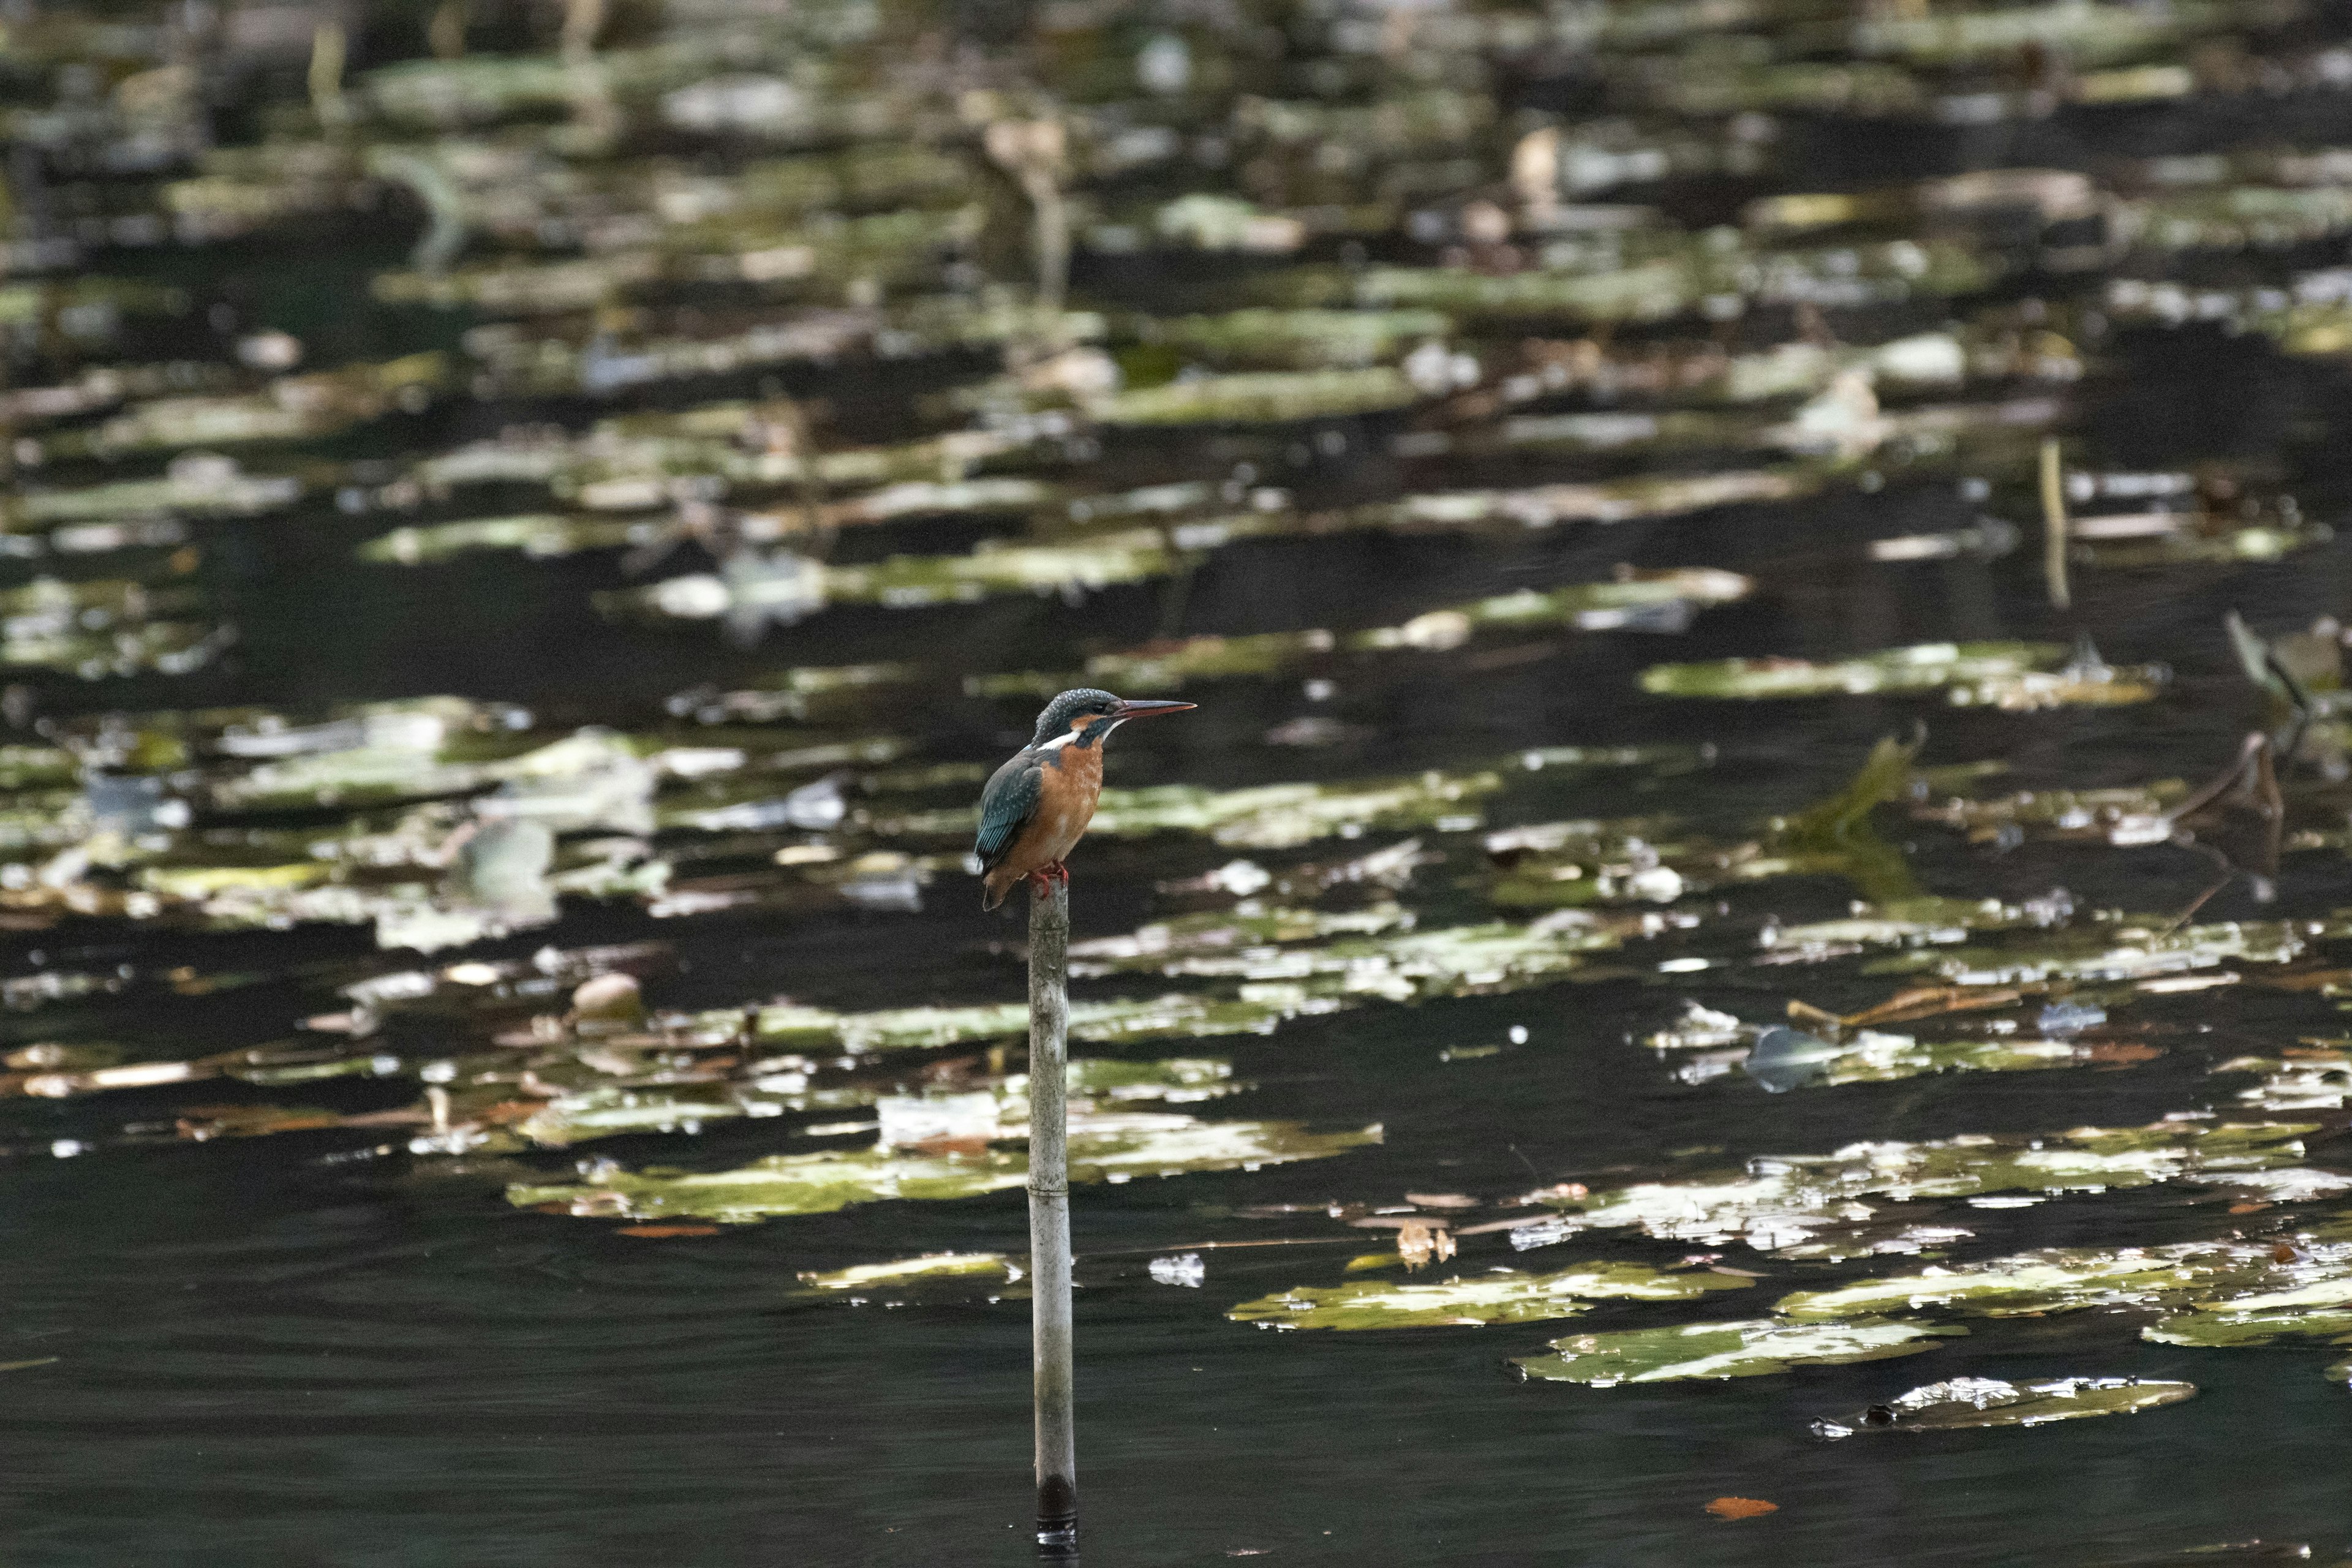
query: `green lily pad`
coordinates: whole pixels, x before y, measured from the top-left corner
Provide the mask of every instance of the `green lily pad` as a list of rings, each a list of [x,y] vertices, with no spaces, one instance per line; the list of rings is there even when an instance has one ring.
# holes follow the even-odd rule
[[[2287,1272],[2273,1262],[2267,1244],[2192,1243],[2146,1248],[2053,1248],[1950,1268],[1936,1268],[1786,1296],[1774,1310],[1800,1321],[1835,1321],[1860,1315],[1943,1307],[1987,1317],[2020,1316],[2118,1306],[2157,1306],[2183,1301],[2194,1293],[2222,1286],[2283,1279]]]
[[[852,1267],[828,1271],[802,1271],[797,1277],[803,1285],[814,1290],[843,1292],[944,1281],[1009,1283],[1021,1279],[1022,1268],[1003,1255],[993,1253],[947,1253]]]
[[[772,1156],[735,1170],[698,1173],[654,1167],[635,1173],[616,1170],[588,1183],[510,1185],[507,1199],[517,1207],[551,1206],[562,1212],[592,1217],[695,1217],[741,1224],[774,1216],[831,1213],[857,1204],[891,1199],[936,1201],[980,1195],[1023,1185],[1026,1179],[1025,1154],[995,1149],[945,1154],[878,1148]],[[1108,1113],[1071,1118],[1070,1171],[1073,1181],[1121,1183],[1139,1177],[1244,1169],[1331,1156],[1381,1141],[1380,1128],[1317,1133],[1294,1121],[1205,1122],[1177,1114]]]
[[[2032,1426],[2095,1416],[2134,1414],[2192,1398],[2199,1390],[2186,1382],[2115,1378],[2066,1378],[2019,1384],[1990,1378],[1958,1378],[1917,1388],[1844,1420],[1816,1420],[1811,1428],[1818,1436],[1833,1439],[1865,1432],[1901,1430],[1954,1430],[2004,1426]]]
[[[2302,1138],[2315,1124],[2179,1121],[2121,1129],[2079,1128],[2039,1138],[1969,1135],[1924,1142],[1862,1142],[1824,1155],[1759,1156],[1743,1174],[1536,1195],[1563,1212],[1514,1232],[1515,1245],[1534,1247],[1593,1229],[1634,1228],[1659,1239],[1718,1245],[1734,1240],[1784,1256],[1845,1257],[1870,1252],[1880,1213],[1871,1200],[1970,1199],[2009,1194],[2092,1192],[2144,1186],[2192,1175],[2228,1175],[2282,1168],[2303,1159]]]
[[[1772,1320],[1718,1321],[1571,1336],[1552,1342],[1552,1355],[1512,1358],[1529,1378],[1581,1383],[1602,1388],[1630,1383],[1720,1379],[1780,1373],[1797,1365],[1845,1363],[1912,1355],[1937,1348],[1940,1340],[1967,1331],[1891,1320],[1867,1319],[1821,1324],[1796,1324]]]
[[[1303,1329],[1364,1330],[1440,1325],[1479,1325],[1562,1318],[1585,1310],[1580,1301],[1591,1300],[1681,1300],[1698,1298],[1711,1291],[1748,1288],[1750,1279],[1705,1271],[1667,1273],[1639,1264],[1596,1263],[1537,1276],[1502,1269],[1442,1282],[1361,1281],[1329,1287],[1300,1287],[1237,1305],[1225,1314],[1231,1319],[1282,1330]]]
[[[1945,691],[1953,702],[2017,709],[2077,705],[2108,706],[2148,700],[2155,696],[2161,679],[2152,673],[2098,666],[2095,669],[2055,668],[2069,651],[2056,644],[1980,643],[1917,645],[1825,664],[1793,658],[1744,658],[1655,666],[1643,673],[1642,689],[1655,695],[1748,700],[1856,695],[1914,695]]]

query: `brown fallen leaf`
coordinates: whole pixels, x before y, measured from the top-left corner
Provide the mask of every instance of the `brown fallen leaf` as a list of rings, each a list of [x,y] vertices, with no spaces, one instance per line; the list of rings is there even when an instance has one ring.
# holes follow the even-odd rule
[[[2273,1262],[2284,1265],[2296,1262],[2300,1255],[2295,1247],[2289,1243],[2282,1242],[2274,1247],[2273,1252]]]
[[[2083,1059],[2095,1066],[2111,1068],[2136,1065],[2158,1058],[2165,1053],[2158,1048],[2135,1040],[2090,1043]]]
[[[1424,1194],[1409,1192],[1405,1195],[1407,1201],[1419,1207],[1436,1209],[1462,1209],[1474,1208],[1479,1205],[1479,1200],[1463,1194]]]
[[[2352,984],[2352,970],[2335,968],[2278,974],[2263,978],[2259,983],[2270,988],[2292,991],[2321,991]]]
[[[1860,1028],[1912,1021],[1943,1014],[2002,1007],[2021,1000],[2025,993],[2018,989],[1986,989],[1979,987],[1949,986],[1908,989],[1878,1005],[1841,1018],[1844,1027]]]
[[[1753,1517],[1780,1510],[1779,1505],[1763,1500],[1727,1496],[1717,1499],[1705,1505],[1706,1511],[1723,1520],[1735,1520]]]
[[[719,1226],[704,1224],[648,1224],[620,1227],[617,1234],[635,1237],[654,1239],[689,1237],[713,1236],[719,1233]]]
[[[2262,1212],[2272,1205],[2266,1202],[2255,1201],[2240,1201],[2230,1205],[2226,1213],[2235,1215]]]

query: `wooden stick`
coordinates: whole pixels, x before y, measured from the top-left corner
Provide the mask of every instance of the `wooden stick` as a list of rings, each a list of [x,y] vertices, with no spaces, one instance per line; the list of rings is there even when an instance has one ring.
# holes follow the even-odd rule
[[[2040,489],[2045,525],[2044,566],[2049,599],[2053,607],[2063,610],[2070,608],[2071,601],[2067,558],[2069,521],[2063,489],[2063,476],[2058,440],[2045,438],[2040,451]]]
[[[1038,1549],[1044,1557],[1076,1556],[1072,1265],[1068,1199],[1066,1103],[1067,950],[1070,931],[1067,882],[1052,879],[1033,888],[1030,922],[1029,1194]]]

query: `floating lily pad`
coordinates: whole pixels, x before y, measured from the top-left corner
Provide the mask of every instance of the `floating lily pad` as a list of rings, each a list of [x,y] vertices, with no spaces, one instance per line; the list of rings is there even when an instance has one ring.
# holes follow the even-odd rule
[[[1798,1365],[1845,1363],[1912,1355],[1937,1348],[1939,1340],[1967,1331],[1891,1320],[1866,1319],[1822,1324],[1796,1324],[1770,1320],[1719,1321],[1572,1336],[1552,1342],[1553,1354],[1512,1359],[1530,1378],[1581,1383],[1602,1388],[1630,1383],[1724,1379],[1780,1373]]]
[[[2133,1414],[2192,1398],[2198,1391],[2192,1383],[2130,1378],[2066,1378],[2019,1384],[1990,1378],[1959,1378],[1916,1388],[1844,1420],[1817,1420],[1811,1425],[1815,1435],[1833,1440],[1864,1432],[1903,1430],[1954,1430],[2004,1426],[2031,1426],[2094,1416]]]
[[[2315,1130],[2313,1124],[2179,1121],[2121,1129],[2080,1128],[2038,1139],[1971,1135],[1925,1142],[1858,1142],[1826,1155],[1757,1157],[1743,1174],[1538,1196],[1563,1212],[1514,1233],[1515,1245],[1540,1245],[1592,1229],[1634,1228],[1660,1239],[1717,1245],[1732,1240],[1786,1256],[1855,1257],[1871,1251],[1880,1211],[1871,1203],[1984,1197],[2014,1193],[2062,1194],[2137,1187],[2193,1175],[2258,1172],[2294,1164],[2304,1155],[2300,1136]]]
[[[1902,696],[1945,691],[1954,703],[2025,709],[2071,705],[2103,706],[2147,701],[2158,694],[2160,676],[2100,665],[2095,670],[2058,667],[2067,649],[2053,644],[1984,643],[1918,645],[1829,664],[1792,658],[1748,658],[1653,667],[1641,677],[1643,689],[1656,695],[1752,700],[1872,694]]]
[[[888,1199],[933,1201],[974,1196],[1020,1186],[1026,1179],[1025,1155],[996,1149],[945,1155],[879,1148],[773,1156],[736,1170],[697,1173],[656,1168],[635,1173],[615,1171],[588,1183],[510,1186],[507,1199],[520,1208],[545,1205],[573,1215],[641,1219],[688,1216],[738,1224],[782,1215],[831,1213],[854,1205]],[[1172,1113],[1115,1113],[1071,1118],[1070,1170],[1073,1181],[1110,1182],[1202,1171],[1246,1170],[1337,1154],[1380,1141],[1380,1128],[1317,1133],[1294,1121],[1205,1122]]]
[[[817,1272],[803,1271],[798,1277],[803,1285],[816,1290],[845,1292],[946,1281],[1006,1283],[1020,1279],[1023,1268],[1003,1255],[994,1253],[947,1253]]]
[[[1345,1331],[1444,1325],[1478,1325],[1561,1318],[1584,1310],[1581,1301],[1595,1300],[1675,1300],[1695,1299],[1712,1291],[1749,1287],[1749,1279],[1705,1271],[1665,1273],[1643,1265],[1600,1262],[1533,1277],[1504,1268],[1436,1283],[1360,1281],[1328,1287],[1300,1287],[1241,1304],[1228,1310],[1227,1317],[1277,1329],[1330,1329]]]
[[[1946,1307],[1986,1317],[2026,1316],[2105,1307],[2154,1307],[2184,1301],[2198,1292],[2291,1278],[2291,1270],[2274,1262],[2269,1244],[2192,1243],[2142,1248],[2053,1248],[1975,1263],[1865,1280],[1785,1296],[1774,1307],[1781,1314],[1806,1321],[1838,1320],[1859,1315]]]

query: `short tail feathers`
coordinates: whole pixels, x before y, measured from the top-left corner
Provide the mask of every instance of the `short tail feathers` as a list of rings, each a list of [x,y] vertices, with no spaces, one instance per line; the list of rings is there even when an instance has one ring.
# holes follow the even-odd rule
[[[984,911],[992,911],[1000,907],[1008,896],[1013,882],[1010,880],[1000,882],[992,871],[983,876],[982,908]]]

